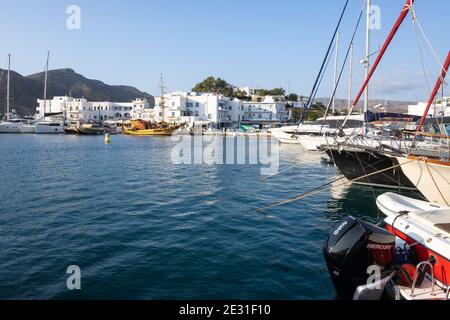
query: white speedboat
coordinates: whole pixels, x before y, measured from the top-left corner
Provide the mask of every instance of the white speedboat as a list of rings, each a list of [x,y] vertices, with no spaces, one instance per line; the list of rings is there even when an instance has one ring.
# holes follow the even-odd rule
[[[448,293],[450,289],[450,207],[437,207],[431,203],[410,198],[392,193],[387,193],[377,197],[377,207],[387,216],[385,220],[388,231],[406,243],[405,247],[413,255],[417,262],[409,270],[413,270],[412,279],[412,286],[399,284],[398,289],[402,297],[408,300],[424,299],[439,300],[449,299]],[[419,285],[418,280],[422,271],[423,282]],[[403,269],[409,269],[407,262]]]
[[[352,217],[348,217],[341,221],[326,241],[323,251],[330,276],[339,297],[357,300],[378,300],[384,298],[408,300],[450,300],[450,207],[437,207],[428,202],[414,199],[392,193],[387,193],[377,197],[377,206],[386,216],[385,221],[386,229],[377,226]]]

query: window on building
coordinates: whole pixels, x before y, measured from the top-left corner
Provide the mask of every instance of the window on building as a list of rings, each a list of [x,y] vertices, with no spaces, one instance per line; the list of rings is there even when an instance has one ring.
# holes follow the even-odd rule
[[[196,102],[196,108],[199,108],[200,107],[200,103],[198,102]]]

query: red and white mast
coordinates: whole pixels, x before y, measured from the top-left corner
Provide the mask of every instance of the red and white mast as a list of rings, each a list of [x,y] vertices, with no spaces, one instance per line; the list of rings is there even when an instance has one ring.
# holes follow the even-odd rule
[[[368,84],[377,68],[380,62],[387,50],[398,30],[401,25],[402,24],[413,5],[415,0],[407,0],[400,14],[382,48],[379,53],[364,82],[361,88],[352,105],[351,109],[348,114],[342,126],[344,127],[348,120],[348,118],[360,100],[368,85]]]
[[[427,105],[427,106],[422,117],[419,125],[417,129],[417,133],[419,133],[420,132],[427,117],[430,109],[440,88],[444,83],[450,64],[450,50],[447,57],[447,58],[443,66],[440,74]]]

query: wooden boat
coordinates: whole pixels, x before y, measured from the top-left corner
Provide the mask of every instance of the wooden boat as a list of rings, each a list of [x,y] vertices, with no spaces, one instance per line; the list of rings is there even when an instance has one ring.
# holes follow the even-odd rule
[[[98,135],[103,134],[104,130],[105,129],[101,126],[97,124],[81,124],[77,129],[77,133],[83,135]]]
[[[128,135],[143,136],[149,136],[160,135],[158,136],[172,135],[176,130],[180,128],[180,126],[168,124],[168,123],[153,124],[142,120],[132,120],[131,123],[131,128],[125,126],[123,133]]]
[[[64,129],[67,135],[68,134],[78,134],[78,130],[77,127],[69,126],[71,127],[65,127]]]
[[[171,135],[175,132],[174,131],[178,129],[178,127],[160,127],[156,128],[144,129],[124,128],[124,129],[123,133],[128,135],[143,136],[153,136],[158,135],[160,136]]]

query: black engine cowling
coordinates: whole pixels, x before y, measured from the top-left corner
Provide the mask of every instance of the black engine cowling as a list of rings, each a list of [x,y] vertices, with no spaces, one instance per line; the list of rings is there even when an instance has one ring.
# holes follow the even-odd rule
[[[394,235],[379,227],[369,223],[364,222],[352,217],[348,217],[339,223],[339,225],[330,235],[324,246],[323,251],[329,272],[339,298],[352,298],[357,287],[367,284],[368,274],[368,267],[375,265],[379,266],[381,271],[385,270],[394,262],[395,240]]]

